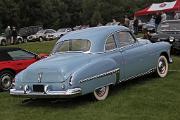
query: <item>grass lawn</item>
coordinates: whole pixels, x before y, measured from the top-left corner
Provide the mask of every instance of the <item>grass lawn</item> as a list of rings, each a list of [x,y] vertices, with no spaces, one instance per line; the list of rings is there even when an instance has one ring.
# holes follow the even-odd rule
[[[84,96],[64,101],[53,102],[45,101],[38,101],[22,104],[21,101],[25,99],[21,98],[17,98],[10,96],[8,92],[0,92],[0,120],[23,120],[21,119],[29,120],[33,119],[34,120],[82,120],[180,120],[180,62],[180,57],[173,55],[174,63],[170,65],[170,69],[169,73],[167,77],[162,79],[151,76],[148,76],[122,83],[110,89],[110,94],[108,98],[104,101],[98,102],[94,101],[88,96]],[[41,43],[35,42],[25,44],[17,45],[16,46],[38,53],[49,53],[52,49],[55,41]],[[174,71],[178,69],[179,71]]]

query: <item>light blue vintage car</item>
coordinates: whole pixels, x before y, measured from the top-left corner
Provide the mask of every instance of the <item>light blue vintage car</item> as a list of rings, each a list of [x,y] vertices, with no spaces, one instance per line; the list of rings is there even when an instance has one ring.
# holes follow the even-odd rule
[[[93,93],[94,97],[98,100],[104,100],[108,95],[109,90],[109,86],[150,73],[155,71],[159,77],[166,77],[168,70],[168,63],[172,62],[170,55],[170,49],[171,45],[169,43],[165,42],[152,43],[148,40],[140,39],[136,39],[133,35],[128,28],[121,26],[100,26],[102,27],[97,27],[76,31],[71,32],[58,40],[50,56],[35,63],[30,66],[15,77],[14,88],[10,90],[10,94],[16,96],[20,96],[30,98],[66,98]]]

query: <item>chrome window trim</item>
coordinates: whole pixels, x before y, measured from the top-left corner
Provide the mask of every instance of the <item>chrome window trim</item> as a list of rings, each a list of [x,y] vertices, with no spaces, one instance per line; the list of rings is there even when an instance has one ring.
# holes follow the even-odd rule
[[[72,51],[60,52],[54,52],[55,46],[61,43],[62,44],[67,41],[74,41],[71,39],[67,40],[63,40],[59,42],[56,43],[53,48],[50,55],[52,55],[58,53],[63,53],[74,52]],[[89,50],[84,52],[85,51],[78,51],[76,52],[86,53],[93,53],[91,51],[92,47],[92,43],[91,40],[87,39],[73,39],[76,40],[85,40],[89,42],[90,43]],[[77,51],[74,51],[75,52]]]
[[[126,81],[129,80],[139,77],[152,73],[157,69],[155,68],[151,68],[153,69],[150,69],[146,72],[135,75],[130,77],[126,79]]]
[[[109,35],[107,37],[105,41],[104,48],[104,52],[110,52],[116,50],[118,48],[117,45],[114,34],[114,32]],[[110,37],[113,36],[115,45],[115,48],[110,50],[106,50],[106,44],[109,37]]]
[[[129,43],[128,45],[126,45],[118,48],[125,48],[129,46],[133,46],[134,44],[138,42],[138,41],[133,34],[129,31],[116,31],[117,34],[119,34],[119,32],[126,32],[130,34],[128,35],[132,35],[131,36],[134,40],[134,42],[133,43]],[[119,41],[118,41],[119,43],[121,42]]]

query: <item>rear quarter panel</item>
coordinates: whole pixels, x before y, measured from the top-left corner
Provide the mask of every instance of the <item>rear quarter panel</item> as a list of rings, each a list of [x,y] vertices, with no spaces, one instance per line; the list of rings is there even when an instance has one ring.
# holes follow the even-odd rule
[[[101,58],[103,59],[95,59],[89,63],[79,68],[73,75],[73,80],[74,84],[81,87],[82,89],[82,94],[85,94],[93,92],[96,89],[100,87],[102,87],[106,85],[115,84],[116,82],[116,73],[113,73],[109,75],[107,75],[105,74],[111,71],[116,69],[116,64],[113,60],[109,58],[110,59],[105,59]]]

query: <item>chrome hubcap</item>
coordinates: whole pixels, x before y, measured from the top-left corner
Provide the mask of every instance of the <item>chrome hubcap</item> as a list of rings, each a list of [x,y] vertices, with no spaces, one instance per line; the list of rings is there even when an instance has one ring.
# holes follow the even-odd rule
[[[161,74],[164,74],[166,71],[166,63],[164,59],[160,59],[158,66],[158,69]]]
[[[101,87],[103,88],[100,88],[95,91],[98,96],[101,97],[105,94],[106,90],[106,87]]]
[[[11,85],[11,77],[7,75],[5,76],[3,76],[1,82],[2,86],[6,89],[10,87]]]
[[[4,46],[7,44],[3,41],[2,44]]]
[[[40,42],[44,41],[42,40],[44,39],[40,38]]]

